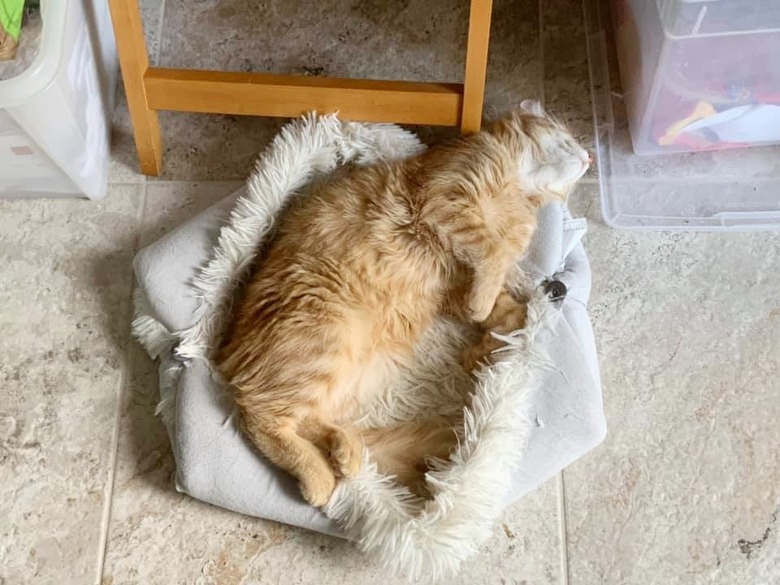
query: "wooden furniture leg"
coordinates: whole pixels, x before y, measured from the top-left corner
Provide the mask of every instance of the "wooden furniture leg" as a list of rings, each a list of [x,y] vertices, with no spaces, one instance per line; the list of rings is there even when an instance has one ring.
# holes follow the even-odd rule
[[[481,127],[489,43],[492,6],[492,0],[471,0],[464,83],[463,104],[461,119],[461,133],[471,133],[479,131]]]
[[[162,167],[162,151],[160,130],[157,112],[149,107],[144,79],[149,66],[148,52],[143,30],[139,6],[137,0],[109,0],[118,53],[125,90],[133,127],[135,141],[141,172],[146,175],[158,176]]]

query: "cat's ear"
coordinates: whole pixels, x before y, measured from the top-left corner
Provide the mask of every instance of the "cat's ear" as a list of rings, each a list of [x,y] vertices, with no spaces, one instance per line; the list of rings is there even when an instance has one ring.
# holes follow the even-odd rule
[[[526,112],[536,116],[544,116],[545,114],[540,102],[536,100],[523,100],[520,105],[521,109]]]

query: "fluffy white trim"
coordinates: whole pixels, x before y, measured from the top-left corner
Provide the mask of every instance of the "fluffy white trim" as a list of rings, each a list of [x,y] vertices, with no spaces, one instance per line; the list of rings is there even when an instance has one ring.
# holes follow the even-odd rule
[[[423,503],[383,475],[367,460],[358,476],[341,482],[324,512],[340,524],[359,547],[393,570],[405,573],[411,580],[425,576],[437,579],[453,574],[461,563],[487,539],[505,501],[519,454],[533,424],[525,416],[526,400],[543,357],[536,355],[534,339],[542,323],[547,302],[537,294],[529,304],[528,327],[503,338],[507,344],[498,363],[477,373],[475,384],[454,362],[454,349],[464,342],[464,333],[442,322],[430,332],[418,364],[404,382],[405,393],[391,388],[366,416],[373,422],[405,420],[435,404],[463,405],[462,427],[457,429],[459,445],[448,461],[438,461],[427,477],[434,498]],[[260,158],[248,182],[247,194],[238,200],[226,226],[221,231],[212,258],[191,283],[201,302],[194,326],[173,335],[155,320],[142,294],[137,296],[133,331],[154,358],[170,350],[179,359],[208,359],[209,351],[220,335],[233,292],[251,263],[260,244],[273,232],[274,220],[285,203],[318,174],[330,172],[343,163],[366,164],[412,156],[425,148],[413,135],[393,125],[343,122],[334,115],[318,117],[312,115],[286,125]],[[165,371],[159,412],[171,421],[180,366],[173,365]]]
[[[463,426],[457,429],[458,447],[447,462],[439,462],[426,478],[434,497],[420,509],[409,492],[378,473],[375,465],[366,460],[358,476],[341,482],[325,510],[328,515],[341,523],[361,549],[381,562],[385,568],[406,574],[410,581],[426,577],[437,581],[455,574],[461,562],[470,556],[491,536],[493,526],[505,504],[513,473],[519,463],[517,455],[527,440],[533,425],[527,417],[529,390],[535,382],[535,373],[545,357],[535,354],[534,340],[543,323],[548,302],[538,293],[530,302],[526,328],[501,338],[506,342],[500,361],[477,372],[472,394],[464,411]]]

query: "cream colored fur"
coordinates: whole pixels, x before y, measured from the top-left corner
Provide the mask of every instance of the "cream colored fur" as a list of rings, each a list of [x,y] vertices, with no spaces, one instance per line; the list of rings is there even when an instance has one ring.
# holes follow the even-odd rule
[[[242,429],[263,455],[298,479],[304,498],[317,507],[328,502],[339,478],[354,476],[359,471],[364,445],[381,471],[423,495],[428,458],[446,458],[456,444],[452,421],[437,415],[391,428],[360,428],[356,423],[377,395],[408,367],[420,337],[437,318],[446,315],[482,328],[484,340],[467,350],[469,371],[499,347],[491,333],[506,334],[525,325],[526,306],[506,289],[507,274],[524,254],[535,229],[539,206],[564,199],[588,164],[587,155],[560,125],[546,117],[520,110],[497,120],[482,131],[430,149],[416,157],[353,168],[294,199],[282,213],[274,232],[234,303],[233,314],[222,343],[214,357],[238,404]]]

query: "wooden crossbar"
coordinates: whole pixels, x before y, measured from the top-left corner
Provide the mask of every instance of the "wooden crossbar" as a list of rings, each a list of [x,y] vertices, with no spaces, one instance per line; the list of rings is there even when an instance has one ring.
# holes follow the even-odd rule
[[[343,116],[352,120],[455,126],[461,119],[463,85],[447,84],[308,77],[254,73],[238,73],[214,71],[150,68],[144,77],[144,84],[149,105],[152,109],[194,112],[281,117],[295,117],[313,110],[322,113],[338,112]]]

